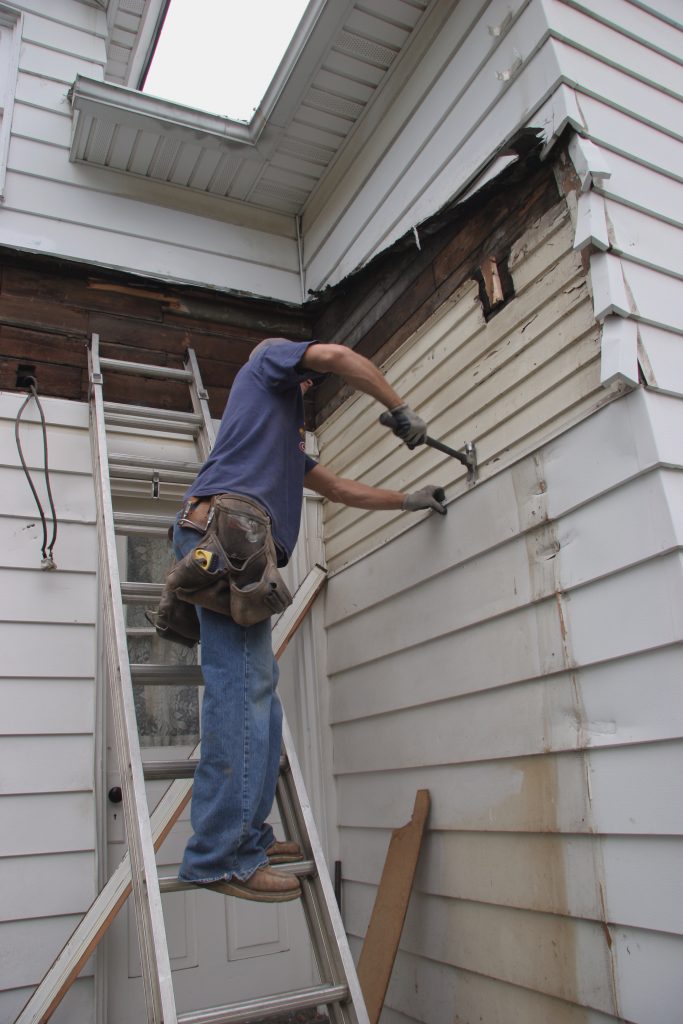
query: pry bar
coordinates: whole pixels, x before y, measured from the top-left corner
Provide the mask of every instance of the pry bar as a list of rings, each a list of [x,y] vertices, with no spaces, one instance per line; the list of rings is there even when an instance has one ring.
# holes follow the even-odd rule
[[[474,442],[466,442],[463,451],[458,451],[428,436],[427,436],[424,443],[430,447],[458,460],[462,464],[468,469],[467,477],[468,483],[475,483],[477,474],[477,465],[476,448]],[[389,427],[393,429],[394,423],[394,418],[390,412],[385,412],[380,415],[379,420],[382,425]]]

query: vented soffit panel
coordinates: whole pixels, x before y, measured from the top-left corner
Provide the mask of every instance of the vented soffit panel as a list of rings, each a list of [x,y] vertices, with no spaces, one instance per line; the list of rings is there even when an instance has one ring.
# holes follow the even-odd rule
[[[300,212],[358,121],[378,94],[388,74],[406,49],[429,10],[437,5],[437,0],[312,0],[262,102],[250,123],[231,120],[144,94],[123,84],[126,53],[116,49],[115,12],[133,3],[141,7],[140,30],[164,7],[164,0],[109,0],[110,48],[109,68],[119,68],[105,83],[78,76],[70,92],[74,121],[71,160],[293,215]]]

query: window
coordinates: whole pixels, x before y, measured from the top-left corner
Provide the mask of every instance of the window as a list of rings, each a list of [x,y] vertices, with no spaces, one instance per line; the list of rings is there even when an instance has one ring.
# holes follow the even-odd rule
[[[4,197],[4,191],[8,157],[13,109],[18,69],[21,32],[21,13],[0,3],[0,202]]]

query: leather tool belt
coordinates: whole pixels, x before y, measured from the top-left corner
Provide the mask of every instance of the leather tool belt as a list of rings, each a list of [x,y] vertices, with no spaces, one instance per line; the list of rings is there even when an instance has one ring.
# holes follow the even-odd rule
[[[197,531],[202,536],[197,546],[171,568],[167,576],[157,615],[151,618],[160,636],[192,646],[200,636],[194,604],[228,616],[241,626],[251,626],[285,609],[293,599],[278,569],[269,516],[256,502],[237,494],[224,493],[205,500],[190,499],[184,508],[178,524]]]

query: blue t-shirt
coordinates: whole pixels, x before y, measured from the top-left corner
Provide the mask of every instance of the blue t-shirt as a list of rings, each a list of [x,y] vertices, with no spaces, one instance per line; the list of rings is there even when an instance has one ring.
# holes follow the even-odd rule
[[[311,342],[284,342],[263,348],[240,369],[233,383],[213,449],[186,495],[207,496],[231,491],[253,499],[266,509],[272,519],[272,530],[281,565],[287,561],[295,545],[299,531],[305,474],[317,464],[305,452],[304,404],[299,384],[308,379],[322,379],[323,375],[298,367]]]

